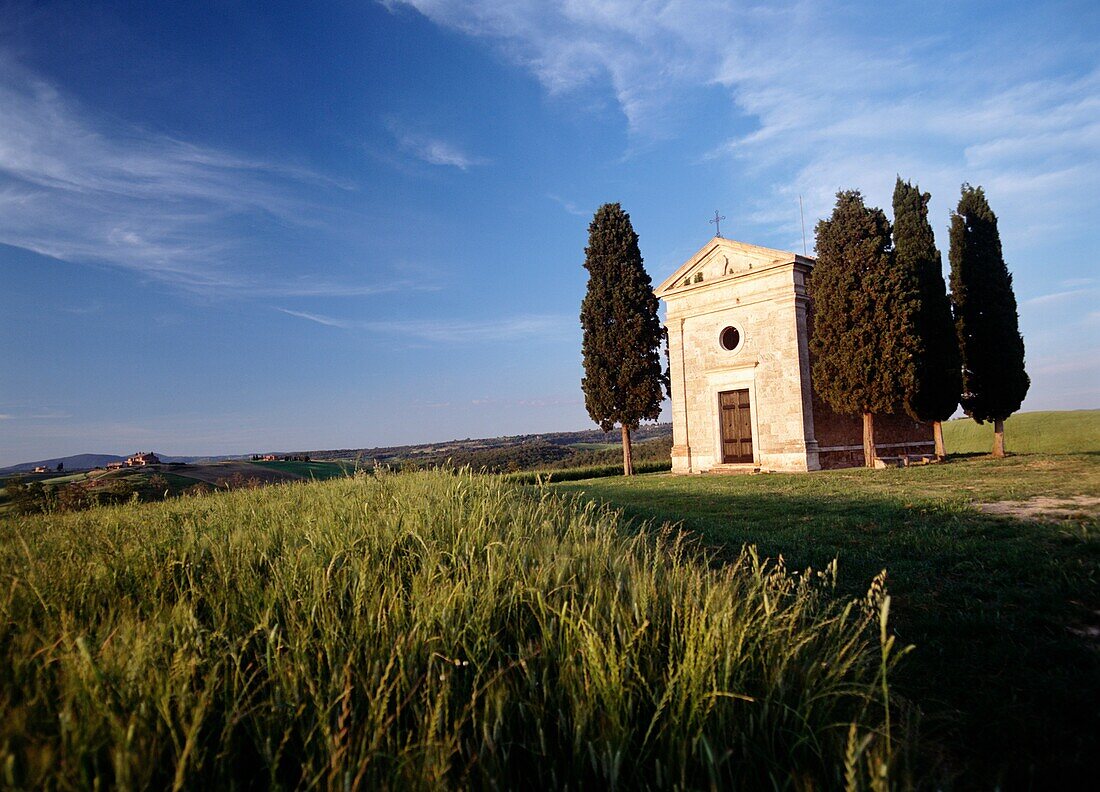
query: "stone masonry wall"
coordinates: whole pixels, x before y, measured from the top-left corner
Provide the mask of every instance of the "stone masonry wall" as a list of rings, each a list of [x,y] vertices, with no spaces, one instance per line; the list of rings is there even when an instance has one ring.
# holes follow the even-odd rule
[[[862,416],[838,415],[814,393],[814,423],[821,465],[825,469],[860,466],[864,465]],[[904,414],[884,414],[875,416],[874,424],[877,455],[883,457],[927,454],[935,451],[931,424],[918,422]]]
[[[734,278],[678,296],[667,296],[670,340],[670,365],[673,389],[674,470],[678,472],[700,472],[721,464],[718,392],[747,388],[750,394],[755,461],[771,469],[807,470],[806,436],[808,399],[803,392],[799,346],[799,299],[794,265],[781,266],[763,267],[751,273],[744,270]],[[734,351],[724,350],[719,341],[722,330],[730,326],[737,328],[742,340]]]

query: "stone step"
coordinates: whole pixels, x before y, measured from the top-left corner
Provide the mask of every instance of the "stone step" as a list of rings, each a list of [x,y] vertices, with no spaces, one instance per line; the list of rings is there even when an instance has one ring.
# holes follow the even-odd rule
[[[762,472],[759,466],[751,464],[720,464],[714,466],[707,472],[712,474],[729,475],[754,474]]]

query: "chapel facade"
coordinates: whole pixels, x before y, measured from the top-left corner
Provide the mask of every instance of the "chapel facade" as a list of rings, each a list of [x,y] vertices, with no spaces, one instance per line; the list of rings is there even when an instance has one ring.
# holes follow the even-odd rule
[[[863,465],[862,417],[837,415],[817,396],[811,386],[809,341],[812,307],[806,290],[815,259],[796,254],[715,237],[655,290],[655,295],[666,302],[673,431],[672,468],[675,473],[752,469],[803,471]],[[932,427],[903,415],[875,415],[876,454],[886,460],[925,459],[934,452]]]

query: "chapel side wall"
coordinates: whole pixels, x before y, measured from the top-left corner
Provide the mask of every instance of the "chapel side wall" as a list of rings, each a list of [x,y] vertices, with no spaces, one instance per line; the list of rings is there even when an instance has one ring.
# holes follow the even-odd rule
[[[764,272],[724,279],[707,289],[699,288],[667,296],[673,390],[674,471],[704,472],[721,463],[718,392],[743,388],[750,390],[754,461],[763,467],[782,470],[805,470],[817,467],[816,456],[808,463],[807,446],[812,443],[813,418],[806,414],[808,406],[800,364],[800,336],[804,347],[805,324],[799,313],[802,298],[797,294],[794,265],[772,267]],[[723,349],[718,340],[723,327],[736,326],[743,337],[740,346],[733,352]]]
[[[813,393],[814,423],[818,444],[819,459],[822,469],[833,469],[864,466],[862,417],[837,414],[818,395]],[[881,457],[929,454],[934,452],[934,440],[931,424],[919,422],[904,414],[876,414],[874,420],[876,454]]]
[[[819,465],[822,470],[864,466],[862,416],[843,415],[835,412],[812,387],[812,374],[806,378],[811,387],[813,430],[817,440]],[[932,425],[916,421],[904,414],[876,414],[874,421],[876,454],[880,457],[918,455],[935,452]],[[807,340],[813,331],[813,303],[808,303],[806,322]],[[812,356],[809,360],[812,370]]]

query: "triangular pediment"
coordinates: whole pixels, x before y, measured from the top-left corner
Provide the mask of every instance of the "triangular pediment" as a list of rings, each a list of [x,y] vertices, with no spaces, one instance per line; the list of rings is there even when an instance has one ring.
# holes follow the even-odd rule
[[[757,246],[720,237],[714,237],[654,290],[659,298],[704,286],[717,280],[745,274],[762,267],[779,264],[800,262],[812,266],[815,260],[791,252]]]

